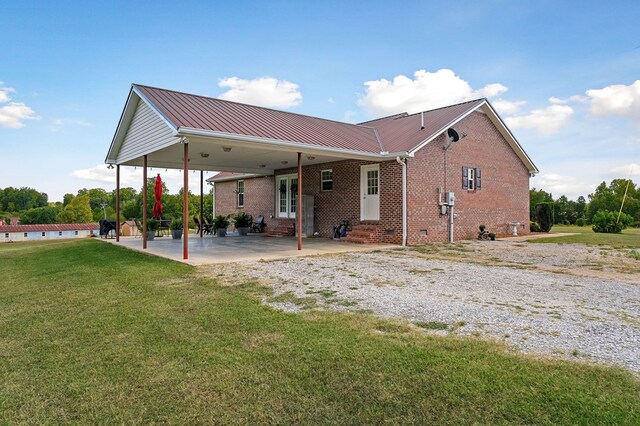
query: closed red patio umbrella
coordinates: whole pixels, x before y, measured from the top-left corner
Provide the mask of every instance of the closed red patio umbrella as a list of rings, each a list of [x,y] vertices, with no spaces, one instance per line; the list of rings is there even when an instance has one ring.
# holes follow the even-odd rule
[[[162,191],[163,193],[162,185],[162,181],[159,173],[155,180],[154,191],[155,199],[155,203],[153,209],[153,219],[160,219],[162,214],[163,208],[161,198],[162,200]]]

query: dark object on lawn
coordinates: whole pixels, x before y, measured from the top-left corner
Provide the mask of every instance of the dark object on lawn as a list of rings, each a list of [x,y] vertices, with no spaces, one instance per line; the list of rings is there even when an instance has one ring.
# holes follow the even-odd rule
[[[252,224],[251,227],[251,231],[255,233],[261,233],[263,232],[266,225],[265,223],[265,219],[263,215],[259,215],[256,219]]]
[[[342,220],[340,224],[336,227],[334,227],[334,233],[333,238],[335,239],[339,239],[347,236],[349,231],[351,230],[349,224],[348,220]]]
[[[491,241],[495,241],[496,237],[496,234],[494,233],[489,233],[488,235]]]
[[[112,239],[115,235],[116,221],[114,220],[101,219],[99,222],[99,233],[102,239],[103,238],[109,238],[109,235],[113,230],[114,232],[111,236]]]

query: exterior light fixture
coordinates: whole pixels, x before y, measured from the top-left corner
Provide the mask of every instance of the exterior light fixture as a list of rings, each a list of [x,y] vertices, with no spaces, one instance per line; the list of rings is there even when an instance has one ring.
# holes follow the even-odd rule
[[[316,159],[315,158],[314,156],[313,156],[308,156],[307,159],[311,161]]]
[[[285,165],[288,164],[288,161],[284,160],[285,161],[281,161],[281,164]]]
[[[113,164],[109,164],[107,168],[109,169],[113,169],[114,168]]]
[[[200,155],[203,158],[208,158],[210,154],[209,153],[201,152]]]
[[[224,152],[230,152],[232,148],[231,147],[223,146],[222,148]]]

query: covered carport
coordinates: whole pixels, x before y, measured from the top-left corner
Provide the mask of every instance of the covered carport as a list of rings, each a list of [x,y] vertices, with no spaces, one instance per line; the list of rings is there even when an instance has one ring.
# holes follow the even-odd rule
[[[381,146],[374,128],[332,121],[253,106],[133,84],[105,161],[116,168],[116,217],[120,216],[120,166],[142,167],[143,173],[143,229],[147,230],[147,174],[149,168],[168,168],[182,170],[184,176],[183,191],[184,198],[183,221],[186,227],[190,216],[188,198],[189,187],[188,172],[200,170],[200,194],[202,207],[203,185],[203,171],[227,171],[269,175],[278,169],[297,166],[297,230],[302,229],[302,166],[346,159],[378,161],[394,158],[397,154],[380,152]],[[182,242],[183,259],[189,259],[189,234],[185,231]],[[297,231],[297,250],[302,250],[302,233]],[[146,232],[142,232],[142,250],[148,249]],[[119,222],[116,234],[119,243]]]

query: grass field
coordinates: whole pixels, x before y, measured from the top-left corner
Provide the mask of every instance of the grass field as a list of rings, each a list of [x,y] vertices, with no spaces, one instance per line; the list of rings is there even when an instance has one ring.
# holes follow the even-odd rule
[[[540,360],[508,353],[500,344],[469,338],[429,336],[419,327],[386,321],[368,315],[313,311],[300,314],[283,313],[261,305],[257,295],[269,291],[250,282],[229,286],[218,285],[213,279],[199,277],[194,268],[93,240],[0,244],[0,423],[61,424],[217,423],[388,424],[640,424],[640,381],[624,370],[567,362]]]
[[[584,226],[582,227],[576,226],[554,225],[551,230],[551,233],[576,233],[579,235],[545,238],[540,238],[529,240],[529,242],[538,243],[571,243],[593,245],[605,245],[617,248],[640,248],[640,228],[629,228],[624,230],[619,234],[613,234],[597,233],[593,232],[591,226]]]

